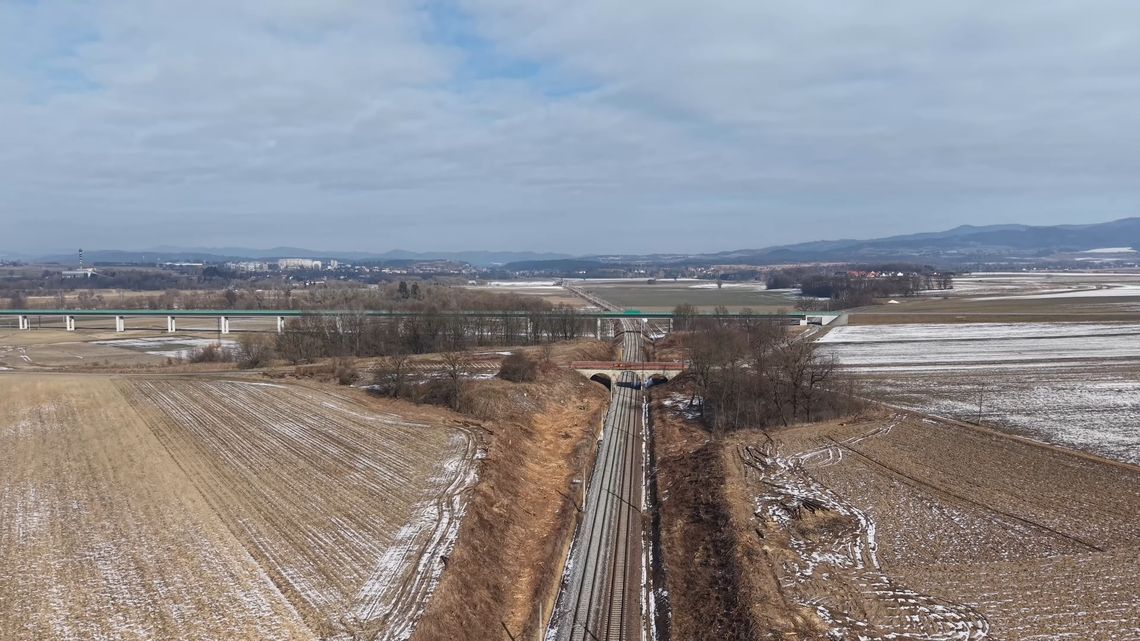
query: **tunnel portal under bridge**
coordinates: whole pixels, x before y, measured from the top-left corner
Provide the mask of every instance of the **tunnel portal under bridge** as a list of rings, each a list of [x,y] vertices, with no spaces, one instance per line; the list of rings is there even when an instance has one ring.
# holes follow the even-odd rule
[[[686,366],[684,362],[677,361],[657,362],[584,361],[571,362],[571,368],[577,371],[588,378],[611,388],[623,372],[631,372],[637,375],[640,379],[639,387],[662,383],[670,380],[685,370]]]

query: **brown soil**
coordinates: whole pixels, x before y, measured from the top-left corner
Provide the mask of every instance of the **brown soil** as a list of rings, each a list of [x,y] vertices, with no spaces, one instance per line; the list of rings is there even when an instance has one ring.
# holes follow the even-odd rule
[[[469,431],[452,412],[369,398],[365,393],[314,384],[281,386],[202,377],[116,378],[86,375],[21,373],[0,378],[0,593],[0,639],[88,638],[257,639],[374,638],[379,631],[410,626],[435,573],[442,528],[450,526],[476,453]]]
[[[663,401],[685,395],[672,385],[655,388],[651,404],[662,528],[660,533],[669,604],[672,614],[671,638],[676,641],[713,639],[742,640],[809,638],[813,627],[798,607],[786,601],[766,556],[766,551],[749,528],[750,502],[738,482],[741,472],[724,443],[711,440],[707,431],[696,421],[687,419],[674,402],[667,406]]]
[[[647,346],[647,360],[654,361],[678,361],[688,359],[688,350],[683,346],[688,334],[685,332],[672,332]]]
[[[983,633],[1005,640],[1041,638],[1121,639],[1135,632],[1140,623],[1134,607],[1140,576],[1135,516],[1140,510],[1140,469],[986,430],[910,414],[892,413],[850,421],[803,426],[772,432],[772,443],[759,433],[735,435],[732,440],[754,459],[744,469],[741,502],[757,512],[749,518],[753,536],[776,550],[777,573],[791,598],[825,607],[840,638],[855,638],[854,631],[868,638],[922,638],[936,630],[950,638],[972,639]]]
[[[466,388],[463,401],[469,412],[485,420],[488,444],[478,483],[470,498],[457,543],[440,584],[412,638],[416,641],[515,639],[540,639],[558,591],[565,553],[571,539],[596,443],[595,439],[609,399],[603,387],[567,370],[547,368],[536,383],[512,383],[496,380],[474,382]]]

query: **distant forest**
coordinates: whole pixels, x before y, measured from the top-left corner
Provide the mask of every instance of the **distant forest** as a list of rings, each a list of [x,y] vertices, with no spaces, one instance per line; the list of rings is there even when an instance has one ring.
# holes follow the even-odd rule
[[[911,297],[922,291],[952,289],[954,273],[935,270],[932,266],[919,266],[908,264],[885,264],[883,265],[859,266],[823,273],[817,268],[794,268],[774,271],[769,274],[767,284],[769,289],[799,288],[803,297],[825,298],[831,300],[833,308],[846,308],[873,304],[876,299],[904,297]]]

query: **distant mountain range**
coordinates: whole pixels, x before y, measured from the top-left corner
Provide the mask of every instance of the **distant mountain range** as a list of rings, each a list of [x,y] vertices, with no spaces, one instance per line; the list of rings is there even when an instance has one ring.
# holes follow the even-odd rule
[[[521,251],[502,251],[416,252],[401,250],[393,250],[381,253],[350,251],[323,251],[292,247],[278,247],[267,249],[259,249],[244,247],[191,247],[161,246],[145,250],[86,250],[84,256],[85,263],[120,263],[201,262],[212,263],[247,260],[275,260],[281,258],[331,259],[349,262],[354,261],[385,262],[392,261],[443,260],[462,262],[484,267],[519,261],[568,259],[568,254],[544,253]],[[35,256],[13,256],[26,260],[71,264],[77,262],[77,253]]]
[[[712,264],[767,265],[800,262],[928,262],[944,264],[1052,259],[1103,248],[1140,248],[1140,218],[1134,217],[1103,223],[1079,225],[1037,226],[1012,224],[984,226],[965,225],[941,232],[909,234],[869,240],[848,239],[815,241],[787,245],[699,254],[605,255],[543,261],[523,261],[509,264],[506,268],[520,270],[571,270],[619,264],[695,265]],[[1100,253],[1089,256],[1106,256],[1111,254]]]
[[[1140,247],[1140,218],[1134,217],[1103,223],[1079,225],[1036,226],[1022,225],[961,226],[942,232],[910,234],[870,240],[818,241],[753,250],[739,250],[708,255],[732,261],[769,263],[786,260],[849,260],[921,257],[934,258],[1004,256],[1051,256],[1104,248]]]
[[[961,226],[942,232],[920,233],[865,240],[850,239],[813,241],[795,244],[700,254],[599,255],[575,256],[569,254],[508,251],[417,252],[398,250],[383,252],[322,251],[293,247],[258,249],[243,247],[187,247],[163,246],[143,251],[103,250],[86,251],[86,263],[215,262],[288,258],[335,259],[345,261],[376,261],[450,260],[485,267],[500,265],[519,270],[570,270],[616,264],[649,263],[661,265],[706,264],[740,264],[763,265],[798,262],[916,261],[946,263],[963,263],[984,261],[1048,259],[1106,248],[1140,248],[1140,216],[1103,223],[1048,226],[1017,225]],[[11,256],[20,259],[69,264],[76,262],[75,253],[43,256]]]

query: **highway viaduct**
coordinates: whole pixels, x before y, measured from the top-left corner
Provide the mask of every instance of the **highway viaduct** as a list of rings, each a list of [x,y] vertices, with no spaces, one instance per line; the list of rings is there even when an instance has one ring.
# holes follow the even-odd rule
[[[126,332],[128,320],[142,318],[166,318],[165,332],[176,333],[181,319],[215,319],[219,333],[231,333],[230,322],[236,319],[274,319],[277,333],[286,332],[288,319],[304,317],[344,318],[359,317],[398,319],[424,317],[428,312],[375,310],[179,310],[123,309],[119,310],[17,309],[0,310],[0,318],[16,319],[16,327],[21,330],[30,330],[37,324],[31,321],[47,319],[54,323],[61,321],[66,331],[75,331],[77,319],[114,319],[116,332]],[[593,321],[597,338],[619,335],[616,324],[622,321],[641,320],[644,326],[655,325],[659,330],[672,331],[674,316],[669,312],[645,312],[634,310],[616,310],[564,312],[465,311],[431,312],[435,316],[447,318],[495,319],[514,318],[530,320],[544,316],[565,318],[570,315],[582,321]],[[708,313],[692,315],[690,319],[724,319],[728,320],[769,319],[798,324],[829,324],[841,315],[836,313],[806,312],[791,312],[775,314]],[[153,327],[138,327],[131,330],[147,330]]]

